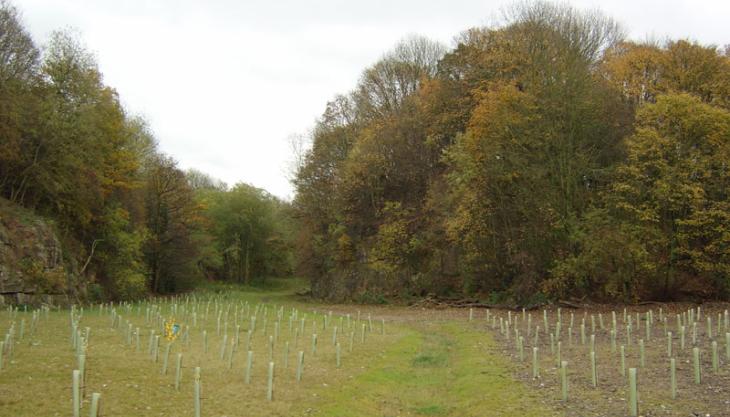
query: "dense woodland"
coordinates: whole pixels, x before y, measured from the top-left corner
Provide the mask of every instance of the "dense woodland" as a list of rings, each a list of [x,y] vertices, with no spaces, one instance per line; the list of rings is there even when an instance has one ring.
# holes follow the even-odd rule
[[[0,2],[0,196],[52,220],[63,244],[65,260],[71,272],[91,279],[90,296],[117,299],[140,297],[150,292],[167,293],[189,289],[205,278],[252,284],[269,276],[290,274],[292,268],[290,206],[264,191],[245,184],[238,184],[230,188],[200,172],[180,170],[175,160],[159,151],[155,139],[144,120],[125,111],[115,90],[104,83],[94,58],[71,31],[55,32],[41,50],[23,26],[17,8],[6,2]],[[29,262],[26,275],[36,274],[42,290],[52,292],[61,285],[55,276],[44,275],[42,269]]]
[[[144,120],[126,111],[113,87],[106,85],[93,57],[74,34],[59,30],[40,49],[23,25],[16,8],[0,1],[0,196],[54,221],[73,271],[92,280],[92,295],[116,299],[187,290],[205,278],[247,283],[295,272],[310,279],[314,296],[375,302],[391,297],[462,294],[528,303],[557,298],[632,301],[651,299],[728,298],[730,291],[730,50],[683,40],[640,42],[627,40],[619,23],[596,12],[581,12],[564,5],[521,3],[508,10],[503,25],[466,29],[449,48],[418,36],[408,37],[366,70],[352,92],[333,98],[312,131],[311,144],[295,174],[296,199],[290,204],[245,183],[230,187],[196,170],[182,171],[174,159],[162,153]]]
[[[627,40],[619,23],[597,12],[580,12],[567,6],[536,2],[519,4],[509,10],[502,25],[469,29],[460,35],[451,49],[421,37],[407,38],[366,70],[352,92],[337,97],[328,104],[312,133],[312,146],[296,176],[295,213],[300,222],[297,244],[300,271],[310,278],[316,296],[374,301],[391,295],[478,294],[496,301],[511,299],[529,303],[551,298],[580,298],[629,302],[649,299],[728,298],[730,282],[730,50],[683,40],[640,42]]]

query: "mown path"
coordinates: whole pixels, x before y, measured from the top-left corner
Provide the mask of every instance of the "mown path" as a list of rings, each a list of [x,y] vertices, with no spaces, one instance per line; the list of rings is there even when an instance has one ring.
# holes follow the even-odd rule
[[[162,372],[162,359],[155,361],[149,352],[151,331],[159,329],[153,320],[145,320],[149,306],[157,306],[167,313],[171,307],[158,301],[132,306],[116,306],[125,321],[113,328],[109,309],[87,306],[79,325],[89,329],[91,335],[86,354],[85,392],[101,392],[104,416],[193,417],[193,369],[200,366],[202,375],[202,417],[302,417],[488,416],[563,416],[554,403],[513,377],[515,368],[486,330],[484,321],[469,322],[465,310],[435,311],[389,306],[332,305],[302,299],[293,294],[304,283],[293,281],[273,282],[268,288],[245,288],[217,286],[199,291],[197,297],[212,297],[216,300],[204,318],[208,303],[196,305],[201,315],[197,326],[190,332],[190,343],[172,342],[171,359],[179,353],[184,356],[180,390],[174,388],[174,371]],[[0,416],[67,416],[71,410],[70,374],[77,365],[76,351],[69,343],[69,310],[54,310],[43,315],[36,332],[26,331],[25,337],[15,343],[12,357],[5,355],[5,366],[0,372]],[[252,306],[267,303],[271,319],[278,308],[297,309],[303,317],[308,314],[307,330],[297,342],[284,320],[280,340],[273,357],[267,346],[274,326],[272,318],[267,329],[264,320],[252,339],[253,365],[250,385],[244,382],[245,361],[243,352],[221,357],[221,347],[232,342],[215,323],[222,310],[245,302]],[[333,329],[320,327],[325,313],[332,312],[342,330],[342,315],[362,316],[361,326],[373,319],[373,329],[362,343],[357,327],[348,330],[357,336],[350,352],[347,333],[341,332],[339,340],[343,345],[342,365],[336,368]],[[14,315],[5,310],[0,313],[0,335],[22,320],[29,326],[32,313],[22,310]],[[267,368],[270,360],[277,362],[274,401],[266,401]],[[297,351],[306,352],[303,378],[299,383],[295,378],[295,355]],[[246,340],[249,320],[239,318],[242,340]],[[130,328],[139,328],[140,346],[132,342]],[[313,330],[320,333],[316,353],[312,350]],[[283,342],[292,344],[284,362]],[[81,415],[88,415],[88,396]],[[381,319],[385,320],[385,334],[381,334]],[[222,307],[216,315],[216,304]]]
[[[306,406],[305,415],[320,416],[550,416],[561,415],[542,402],[540,396],[513,378],[509,362],[496,351],[495,344],[489,335],[479,331],[465,320],[446,319],[435,321],[416,321],[403,323],[403,337],[390,346],[383,346],[383,353],[360,374],[339,387],[329,390]],[[404,313],[411,313],[404,308]]]

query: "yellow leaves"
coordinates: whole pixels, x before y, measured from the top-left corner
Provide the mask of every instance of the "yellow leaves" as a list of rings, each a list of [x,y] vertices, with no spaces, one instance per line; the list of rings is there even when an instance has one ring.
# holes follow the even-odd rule
[[[488,91],[480,94],[478,104],[473,111],[469,124],[469,132],[478,137],[488,137],[494,135],[499,135],[506,132],[509,137],[511,132],[517,132],[520,127],[531,121],[537,116],[535,99],[530,95],[521,91],[512,85],[502,84],[494,84]]]
[[[342,233],[339,237],[336,238],[337,246],[336,258],[340,263],[345,264],[354,261],[355,248],[352,239],[346,233]]]
[[[410,221],[409,217],[410,212],[402,207],[402,203],[389,201],[384,204],[383,213],[384,220],[378,227],[377,232],[372,241],[372,247],[369,254],[369,259],[372,264],[374,269],[386,272],[394,272],[400,267],[407,263],[409,256],[419,242],[412,235],[409,229]]]
[[[638,114],[639,125],[635,134],[626,140],[629,160],[617,169],[616,181],[611,186],[617,197],[623,196],[624,202],[618,207],[625,208],[630,204],[637,204],[641,201],[650,202],[665,213],[663,217],[680,215],[703,205],[707,197],[707,189],[723,181],[714,169],[716,155],[724,153],[722,144],[712,140],[718,131],[730,133],[730,113],[712,107],[689,95],[671,95],[659,97],[657,103],[644,106]],[[640,217],[641,221],[654,221],[654,218]]]
[[[538,118],[534,97],[510,85],[494,84],[492,90],[480,94],[478,103],[472,113],[467,132],[457,138],[457,145],[449,151],[449,160],[462,174],[464,179],[469,178],[483,182],[487,171],[494,171],[494,180],[510,183],[523,176],[519,169],[510,169],[510,164],[525,160],[537,133],[534,129]]]
[[[664,59],[663,52],[658,48],[652,45],[638,44],[631,42],[623,42],[606,52],[602,66],[602,72],[612,85],[620,91],[627,97],[638,103],[653,102],[659,94],[665,91],[665,87],[660,84]]]
[[[647,44],[639,44],[631,42],[623,42],[606,52],[600,71],[610,83],[635,103],[640,104],[656,101],[661,94],[685,92],[694,95],[703,101],[727,108],[730,103],[730,87],[727,82],[730,78],[730,68],[725,57],[720,56],[714,46],[707,47],[683,40],[669,42],[663,47]]]
[[[615,216],[628,229],[637,233],[637,243],[644,247],[648,255],[640,264],[650,277],[663,280],[665,288],[671,290],[671,279],[682,274],[694,276],[699,280],[711,279],[711,274],[724,273],[730,268],[730,255],[723,250],[730,242],[727,231],[730,218],[726,187],[730,178],[730,171],[717,168],[727,163],[730,132],[730,113],[702,102],[699,98],[685,94],[658,96],[656,104],[645,104],[638,113],[636,133],[626,140],[628,159],[616,169],[613,184],[604,197]],[[647,287],[651,288],[652,282],[646,282]]]
[[[679,251],[691,260],[691,266],[702,272],[725,274],[730,273],[730,201],[710,202],[706,208],[697,209],[690,215],[677,221],[678,229]]]

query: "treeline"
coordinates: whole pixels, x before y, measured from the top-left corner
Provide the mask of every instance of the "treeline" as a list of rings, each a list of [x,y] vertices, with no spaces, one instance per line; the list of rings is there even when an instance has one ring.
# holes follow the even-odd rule
[[[628,41],[617,22],[596,12],[583,13],[568,6],[537,2],[513,6],[504,25],[469,29],[460,35],[452,50],[420,37],[408,38],[364,72],[354,91],[330,101],[312,133],[313,144],[295,178],[297,194],[294,204],[301,226],[297,241],[300,271],[311,279],[313,292],[321,297],[375,300],[384,295],[473,294],[526,301],[568,297],[626,301],[686,298],[728,298],[730,280],[730,50],[679,39],[658,43]]]
[[[202,278],[252,282],[268,275],[285,274],[291,270],[288,205],[262,190],[243,184],[231,188],[197,171],[183,172],[174,160],[160,151],[152,134],[143,120],[125,111],[115,90],[104,83],[94,58],[73,35],[63,31],[54,32],[42,53],[22,24],[16,8],[4,1],[0,3],[0,196],[54,220],[65,250],[64,257],[72,272],[86,276],[93,282],[92,295],[117,299],[138,297],[149,292],[164,293],[189,289]],[[44,290],[53,291],[55,284],[49,280]]]

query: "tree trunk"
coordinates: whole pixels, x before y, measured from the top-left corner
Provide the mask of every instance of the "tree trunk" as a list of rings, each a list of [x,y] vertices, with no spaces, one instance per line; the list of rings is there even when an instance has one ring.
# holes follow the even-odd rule
[[[245,284],[248,285],[250,284],[250,251],[251,249],[250,244],[250,240],[246,240],[245,262]]]
[[[153,252],[153,258],[151,263],[152,273],[151,291],[154,293],[158,292],[157,291],[159,276],[157,262],[157,254]]]

